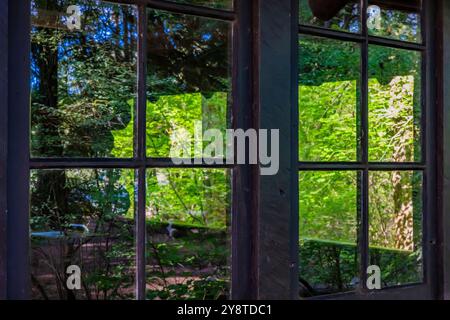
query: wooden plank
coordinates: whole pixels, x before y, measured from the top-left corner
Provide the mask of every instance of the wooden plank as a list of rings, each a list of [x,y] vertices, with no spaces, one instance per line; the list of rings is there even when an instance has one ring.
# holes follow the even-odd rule
[[[437,83],[438,101],[438,148],[438,183],[438,202],[440,206],[439,210],[438,221],[439,229],[438,238],[439,266],[438,270],[440,286],[440,297],[450,301],[450,89],[450,66],[448,62],[450,59],[450,39],[448,35],[450,32],[450,2],[441,0],[439,3],[439,10],[440,14],[437,22],[438,30],[438,36],[437,40],[438,46],[437,63],[438,79]]]
[[[254,165],[238,165],[233,169],[232,222],[232,277],[231,298],[237,300],[257,298],[257,268],[258,262],[256,258],[257,203],[258,167]],[[244,1],[236,0],[235,5],[237,16],[237,21],[233,26],[233,54],[232,67],[233,89],[232,125],[234,129],[245,129],[254,128],[257,124],[255,120],[256,116],[253,100],[255,87],[253,82],[255,78],[253,52],[254,46],[253,13],[254,3],[250,1]]]
[[[7,67],[8,59],[7,53],[8,31],[8,1],[1,1],[0,4],[0,299],[6,299],[6,293],[6,231],[7,198],[6,194],[7,176],[7,117],[8,113],[7,102],[7,92],[8,88],[7,73]]]
[[[29,134],[30,82],[30,0],[21,1],[9,0],[8,41],[8,155],[7,187],[8,207],[7,227],[8,229],[7,238],[8,249],[7,254],[7,299],[27,299],[30,293],[29,264],[29,227],[28,223],[29,207]]]
[[[260,176],[259,197],[258,236],[258,299],[298,299],[297,281],[298,239],[298,219],[297,204],[298,200],[297,143],[298,102],[296,100],[297,73],[296,48],[298,44],[296,40],[297,28],[296,0],[258,0],[258,29],[257,33],[258,57],[258,84],[259,128],[264,129],[280,129],[279,166],[278,174],[271,176]]]

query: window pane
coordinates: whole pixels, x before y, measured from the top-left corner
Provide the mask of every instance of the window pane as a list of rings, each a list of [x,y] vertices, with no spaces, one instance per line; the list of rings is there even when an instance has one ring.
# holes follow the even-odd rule
[[[421,132],[420,128],[421,116],[421,54],[418,52],[371,45],[369,49],[369,155],[370,161],[391,162],[421,162]]]
[[[422,173],[410,171],[395,171],[391,172],[370,172],[369,205],[369,226],[370,264],[380,266],[381,274],[381,286],[385,287],[423,282],[422,259]]]
[[[190,4],[194,5],[203,6],[219,9],[232,9],[233,7],[233,0],[168,0],[170,1],[179,3]]]
[[[356,161],[358,157],[359,141],[358,133],[360,84],[360,48],[358,44],[308,36],[300,36],[299,73],[299,114],[300,118],[299,129],[299,155],[300,161]]]
[[[230,171],[223,169],[149,169],[147,175],[147,253],[147,299],[222,299],[228,297],[230,277],[229,263],[230,253],[228,239],[228,228],[230,220]]]
[[[421,4],[421,0],[410,0],[394,2],[387,4],[382,1],[369,0],[368,15],[368,22],[367,20],[368,31],[370,35],[380,36],[410,42],[422,42],[421,27],[421,18],[420,14]]]
[[[360,8],[359,1],[314,0],[299,0],[300,9],[300,24],[310,25],[355,33],[360,33]]]
[[[148,94],[149,100],[147,104],[147,156],[152,157],[169,157],[171,148],[178,142],[192,141],[194,137],[194,127],[198,128],[197,132],[201,134],[210,129],[217,129],[223,132],[229,127],[229,106],[231,102],[230,90],[231,86],[229,68],[229,43],[230,23],[211,19],[168,13],[163,11],[149,10],[148,15]],[[188,152],[181,158],[189,158],[194,157],[192,143],[192,148],[187,147]]]
[[[136,26],[134,7],[106,3],[98,1],[79,0],[74,7],[72,1],[52,1],[32,1],[31,60],[31,153],[33,157],[133,157],[133,113],[136,77],[135,57],[136,53]]]
[[[85,169],[81,170],[32,170],[31,175],[31,212],[30,216],[32,299],[85,299],[92,300],[131,299],[134,295],[135,252],[134,245],[134,170],[104,170]],[[69,265],[79,267],[81,281],[79,289],[70,288],[67,283],[76,285],[76,281],[70,281],[67,273]]]
[[[359,281],[359,263],[357,243],[358,217],[359,209],[357,187],[360,173],[339,171],[340,172],[300,172],[300,201],[299,205],[300,215],[299,219],[300,225],[300,276],[301,296],[318,295],[350,291],[356,287]]]

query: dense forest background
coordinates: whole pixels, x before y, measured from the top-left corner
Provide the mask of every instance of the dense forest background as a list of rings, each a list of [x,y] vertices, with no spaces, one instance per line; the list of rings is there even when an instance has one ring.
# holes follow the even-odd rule
[[[132,158],[134,154],[136,95],[136,56],[137,36],[135,11],[129,6],[108,4],[97,1],[82,1],[82,29],[73,31],[67,30],[67,0],[34,0],[32,7],[33,22],[32,41],[31,154],[39,158]],[[68,169],[64,170],[33,170],[31,177],[31,214],[33,298],[41,299],[125,299],[134,296],[135,248],[134,226],[136,185],[135,171],[131,169]],[[150,168],[146,173],[147,259],[147,297],[151,299],[215,299],[227,297],[229,278],[229,247],[228,230],[230,223],[231,171],[223,169],[178,169]],[[194,121],[201,121],[203,130],[214,128],[224,130],[230,127],[230,23],[149,9],[147,39],[147,156],[157,158],[170,157],[171,135],[179,128],[187,129],[193,137]],[[360,47],[356,44],[301,35],[299,61],[300,161],[337,162],[357,162],[361,157],[360,100],[361,75]],[[349,290],[357,284],[358,270],[357,234],[360,210],[360,172],[300,172],[300,277],[311,295]],[[369,50],[369,158],[375,162],[420,162],[421,56],[411,51],[372,46]],[[370,241],[372,262],[382,266],[384,286],[421,281],[420,235],[421,225],[421,173],[407,171],[402,172],[373,172],[370,176]],[[74,292],[65,288],[66,267],[73,264],[81,265],[83,270],[82,290]],[[359,27],[353,16],[359,11],[351,7],[343,9],[343,19],[325,26],[357,32]],[[215,1],[212,6],[228,9],[229,1]],[[403,16],[394,13],[390,19],[402,23]]]

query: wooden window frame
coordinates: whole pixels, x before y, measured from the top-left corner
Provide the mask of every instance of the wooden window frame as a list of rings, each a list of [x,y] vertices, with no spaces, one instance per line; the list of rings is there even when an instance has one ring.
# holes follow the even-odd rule
[[[358,252],[360,256],[359,275],[360,282],[358,287],[355,291],[316,297],[318,299],[332,299],[336,298],[355,299],[394,299],[398,297],[432,299],[436,297],[436,291],[433,285],[437,283],[435,253],[437,232],[435,228],[437,212],[436,201],[429,199],[436,199],[437,192],[436,185],[436,106],[434,69],[435,37],[433,23],[436,12],[436,1],[422,1],[421,14],[422,43],[415,43],[369,35],[367,28],[367,9],[369,4],[368,0],[359,0],[361,10],[360,21],[361,33],[352,33],[299,24],[299,34],[316,36],[359,44],[361,48],[361,98],[360,115],[361,121],[358,135],[361,141],[361,161],[332,163],[322,162],[299,162],[298,169],[302,171],[348,171],[361,173],[360,208],[360,227],[358,233]],[[423,282],[419,284],[412,284],[385,288],[381,290],[367,290],[366,285],[367,275],[366,271],[369,264],[369,172],[395,171],[417,171],[423,173],[423,216],[422,249],[424,259],[423,270]],[[421,161],[416,163],[372,162],[369,158],[369,93],[368,82],[369,74],[368,57],[369,45],[378,45],[389,48],[395,48],[419,52],[422,58],[421,75],[422,82],[421,87]]]
[[[139,30],[145,30],[145,6],[177,12],[233,21],[233,128],[280,129],[280,170],[276,176],[261,176],[259,165],[236,165],[233,170],[232,239],[232,299],[298,299],[298,170],[317,169],[315,164],[298,163],[298,32],[347,39],[359,36],[298,25],[298,0],[273,0],[235,1],[234,11],[226,11],[156,0],[124,0],[116,2],[137,5],[140,13]],[[0,299],[28,299],[30,286],[29,269],[29,170],[35,168],[136,168],[139,173],[139,186],[145,187],[144,168],[171,166],[165,159],[145,159],[145,117],[139,117],[139,112],[145,112],[145,101],[140,94],[138,106],[138,132],[136,162],[106,159],[78,159],[76,163],[65,160],[29,159],[30,81],[30,19],[29,0],[20,1],[8,0],[0,2]],[[358,292],[321,297],[327,299],[403,299],[414,298],[435,299],[450,298],[450,90],[450,39],[450,4],[442,0],[429,0],[424,17],[425,48],[419,44],[406,44],[409,48],[424,51],[425,67],[425,142],[426,150],[424,167],[418,168],[426,171],[427,181],[425,201],[424,241],[426,262],[424,285],[385,289],[375,292]],[[138,205],[137,254],[138,267],[141,273],[137,282],[137,299],[144,299],[145,281],[143,276],[145,236],[142,200],[146,190],[141,188],[138,192],[144,192]],[[361,38],[360,42],[404,47],[406,43],[374,37]],[[139,92],[145,91],[145,65],[139,65]],[[350,169],[344,164],[331,164],[331,169]],[[138,54],[144,58],[145,44],[141,41]],[[390,170],[389,164],[375,164],[377,169]],[[368,171],[368,163],[363,162],[359,170]],[[403,169],[417,169],[410,166]]]
[[[177,167],[168,159],[146,158],[145,149],[145,61],[146,55],[144,35],[146,28],[146,16],[145,11],[147,7],[179,13],[232,21],[233,71],[233,127],[242,129],[259,128],[265,123],[259,119],[260,109],[271,108],[271,102],[275,101],[268,90],[258,97],[260,85],[270,85],[270,77],[259,77],[267,73],[260,60],[271,59],[270,54],[260,54],[264,39],[273,29],[267,23],[281,24],[291,20],[291,0],[235,1],[233,12],[165,1],[145,0],[108,0],[112,2],[136,5],[138,9],[138,95],[135,155],[133,159],[29,159],[30,119],[29,97],[30,93],[29,75],[30,61],[30,0],[18,1],[8,0],[5,5],[9,8],[1,13],[1,22],[9,25],[9,32],[6,40],[1,42],[2,49],[8,49],[8,56],[1,55],[3,67],[14,67],[14,72],[10,69],[2,85],[7,86],[8,102],[2,105],[3,128],[7,128],[7,132],[2,132],[1,140],[6,146],[2,152],[2,168],[7,174],[7,178],[1,175],[2,191],[0,196],[2,213],[0,223],[7,237],[0,248],[0,259],[2,263],[0,271],[0,283],[7,285],[0,298],[17,299],[26,299],[30,298],[29,253],[29,186],[31,169],[105,168],[135,168],[138,172],[137,235],[137,270],[136,299],[145,299],[145,207],[145,169],[151,167]],[[293,290],[285,290],[285,278],[273,276],[280,271],[293,279],[296,267],[291,257],[284,259],[289,253],[291,238],[287,236],[274,241],[269,230],[262,230],[276,214],[286,214],[295,221],[294,214],[290,211],[291,185],[289,171],[294,163],[289,159],[281,168],[282,174],[263,180],[279,189],[277,196],[268,195],[272,188],[261,183],[259,174],[260,168],[256,165],[237,165],[233,167],[232,240],[232,274],[231,299],[294,298]],[[280,53],[280,64],[271,63],[270,69],[284,77],[283,72],[289,68],[293,61],[290,50],[291,32],[294,28],[288,23],[285,29],[287,37],[273,38],[271,51]],[[283,81],[286,87],[279,86],[277,93],[286,98],[282,107],[291,106],[290,74]],[[289,219],[274,222],[270,227],[292,228]],[[267,290],[266,278],[274,279],[277,290]],[[274,243],[284,252],[282,264],[278,258],[280,254],[271,247]],[[267,129],[291,122],[289,114],[285,112],[283,121]],[[266,210],[264,202],[278,206],[281,210]],[[282,16],[274,17],[270,12],[275,6]],[[291,130],[289,125],[286,130],[290,141]],[[258,244],[264,244],[270,247],[267,251]],[[279,51],[278,43],[286,50]],[[201,165],[193,167],[215,167]]]

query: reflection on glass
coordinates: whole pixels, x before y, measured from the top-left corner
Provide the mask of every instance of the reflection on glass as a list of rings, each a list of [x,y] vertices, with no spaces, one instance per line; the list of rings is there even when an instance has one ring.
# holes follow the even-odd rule
[[[300,295],[304,297],[350,291],[354,289],[359,283],[358,276],[359,267],[357,250],[358,211],[359,212],[357,187],[359,173],[338,171],[336,172],[300,172],[299,186],[300,192],[299,213],[300,233]]]
[[[392,1],[388,4],[378,0],[369,0],[367,28],[370,35],[385,37],[410,42],[422,42],[421,27],[421,15],[420,17],[421,0]]]
[[[98,300],[132,299],[134,295],[135,252],[134,245],[134,170],[108,170],[84,169],[82,170],[33,170],[31,176],[31,205],[30,222],[31,244],[31,276],[32,288],[31,295],[32,299],[71,300],[77,299]],[[70,290],[67,285],[68,275],[67,268],[72,265],[79,266],[81,278],[79,290]]]
[[[136,25],[134,7],[106,3],[99,1],[79,0],[76,5],[79,10],[79,15],[74,11],[70,14],[66,13],[73,1],[52,1],[32,1],[31,60],[31,153],[33,157],[129,157],[133,155],[132,125],[135,85]]]
[[[369,193],[369,230],[370,264],[379,266],[381,270],[381,283],[383,287],[422,282],[423,277],[422,264],[422,173],[409,171],[394,171],[390,172],[371,172],[369,176],[370,180]]]
[[[186,4],[190,4],[194,5],[203,6],[219,9],[232,9],[233,7],[233,0],[170,0],[168,1]]]
[[[181,15],[155,10],[148,10],[148,85],[147,89],[149,100],[147,104],[147,155],[151,157],[169,157],[171,148],[178,140],[189,141],[194,140],[194,131],[201,134],[210,129],[220,129],[223,133],[228,126],[229,121],[230,85],[229,43],[230,23],[221,21],[185,15]],[[183,158],[194,156],[192,152]]]
[[[421,149],[420,145],[421,133],[420,129],[421,113],[421,56],[419,52],[370,45],[369,50],[369,156],[371,161],[390,162],[419,162],[421,158]]]
[[[147,299],[224,299],[229,297],[229,261],[230,253],[228,243],[228,230],[230,215],[230,171],[222,169],[149,169],[147,175],[147,207],[146,211],[147,221]]]
[[[360,33],[360,10],[359,1],[335,0],[299,0],[299,16],[300,24],[303,24],[349,32],[356,33]]]
[[[299,161],[356,161],[358,157],[359,142],[358,131],[359,91],[360,67],[360,48],[358,44],[308,36],[300,36],[299,71],[299,114],[300,118],[299,129]]]

